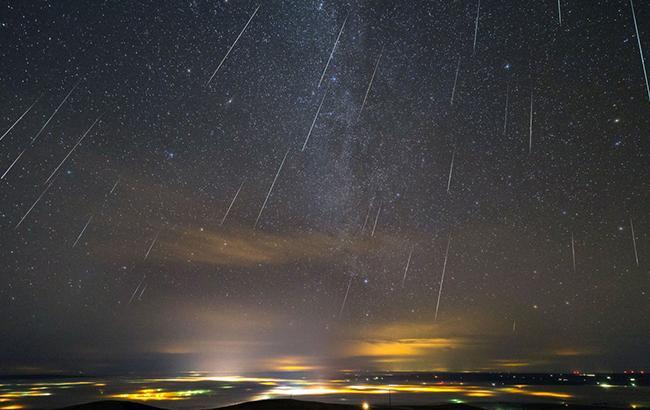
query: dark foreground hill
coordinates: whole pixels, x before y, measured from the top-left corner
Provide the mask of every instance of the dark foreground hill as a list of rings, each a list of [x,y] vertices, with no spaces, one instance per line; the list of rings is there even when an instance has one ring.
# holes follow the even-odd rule
[[[483,407],[479,404],[473,406],[462,404],[450,404],[425,406],[421,405],[407,406],[392,406],[391,410],[479,410],[485,408],[490,409],[498,408],[506,410],[540,410],[563,409],[576,410],[617,409],[610,406],[566,405],[553,404],[492,403]],[[219,408],[212,410],[361,410],[361,405],[336,404],[288,399],[273,399],[250,402]],[[161,408],[133,402],[109,400],[110,401],[99,401],[66,407],[60,410],[162,410]],[[386,410],[390,408],[386,405],[372,405],[371,410]]]

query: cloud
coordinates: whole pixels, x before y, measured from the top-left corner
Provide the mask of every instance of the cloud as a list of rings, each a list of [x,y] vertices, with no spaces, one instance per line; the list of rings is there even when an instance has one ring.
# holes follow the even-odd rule
[[[282,264],[300,258],[310,258],[321,257],[332,245],[333,240],[325,235],[316,234],[312,235],[298,234],[291,234],[285,235],[237,231],[211,232],[192,230],[184,233],[179,241],[168,241],[161,244],[166,250],[168,255],[175,258],[214,265],[239,266],[251,266],[259,264]]]
[[[299,356],[293,355],[291,356],[286,356],[273,358],[265,360],[261,365],[262,368],[269,369],[273,371],[290,372],[301,372],[312,371],[321,369],[321,366],[315,365],[316,359],[308,356]]]
[[[447,349],[456,347],[461,343],[457,340],[446,338],[420,338],[418,339],[375,340],[367,341],[361,341],[357,343],[350,349],[349,353],[353,355],[360,356],[419,356],[427,354],[431,350]]]
[[[300,260],[307,260],[312,261],[329,259],[346,254],[366,254],[372,249],[366,238],[344,238],[317,232],[297,232],[267,233],[258,231],[244,230],[209,231],[202,229],[187,229],[180,236],[166,235],[161,237],[160,246],[164,250],[159,253],[178,260],[196,262],[212,265],[248,267],[261,264],[268,265],[279,265]],[[385,237],[383,242],[393,242],[391,238]]]
[[[492,367],[490,368],[512,368],[527,367],[534,363],[532,363],[529,361],[518,360],[500,359],[496,359],[491,361]]]
[[[563,347],[550,351],[552,356],[566,357],[587,356],[598,354],[598,350],[594,348],[584,347]]]

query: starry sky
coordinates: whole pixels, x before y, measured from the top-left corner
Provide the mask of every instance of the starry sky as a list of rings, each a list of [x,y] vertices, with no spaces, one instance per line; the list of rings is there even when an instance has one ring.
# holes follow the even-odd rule
[[[121,373],[196,370],[233,373],[280,371],[398,370],[617,371],[650,367],[650,207],[650,103],[639,46],[650,54],[650,3],[633,2],[639,37],[628,0],[536,0],[379,1],[275,0],[82,2],[66,1],[4,1],[0,15],[0,124],[1,280],[0,373]]]

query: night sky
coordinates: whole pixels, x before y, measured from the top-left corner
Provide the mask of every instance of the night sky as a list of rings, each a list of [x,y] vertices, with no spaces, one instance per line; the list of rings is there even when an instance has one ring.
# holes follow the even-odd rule
[[[617,371],[650,368],[650,101],[630,1],[555,0],[524,1],[257,1],[3,1],[0,14],[0,174],[0,261],[0,373],[114,373],[195,370],[232,373],[280,371],[399,370]],[[642,50],[650,54],[650,3],[640,0],[633,3]]]

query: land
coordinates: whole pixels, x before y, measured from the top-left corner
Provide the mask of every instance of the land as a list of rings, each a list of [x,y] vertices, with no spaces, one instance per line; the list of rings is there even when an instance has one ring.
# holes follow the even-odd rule
[[[462,404],[426,405],[403,406],[373,405],[370,409],[377,410],[468,410],[493,409],[514,410],[525,409],[536,410],[565,409],[574,410],[617,409],[610,406],[567,405],[532,403],[489,403],[484,408],[481,404],[471,405]],[[361,405],[336,404],[288,399],[274,399],[249,402],[218,408],[211,410],[361,410]],[[107,400],[88,403],[66,407],[60,410],[165,410],[160,408],[139,403],[124,401]]]

